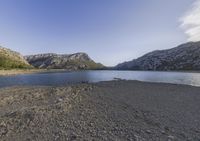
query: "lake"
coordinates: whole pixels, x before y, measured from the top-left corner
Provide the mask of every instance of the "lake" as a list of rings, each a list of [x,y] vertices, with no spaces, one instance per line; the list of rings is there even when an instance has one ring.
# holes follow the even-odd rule
[[[183,84],[195,86],[200,86],[200,73],[174,72],[166,72],[144,71],[116,71],[106,70],[103,70],[99,71],[89,71],[67,72],[63,72],[45,73],[27,74],[12,76],[0,76],[0,87],[17,86],[25,85],[29,85],[52,86],[57,86],[76,83],[87,82],[96,82],[113,80],[116,78],[124,79],[129,80],[136,80],[148,82],[159,82],[177,84]]]

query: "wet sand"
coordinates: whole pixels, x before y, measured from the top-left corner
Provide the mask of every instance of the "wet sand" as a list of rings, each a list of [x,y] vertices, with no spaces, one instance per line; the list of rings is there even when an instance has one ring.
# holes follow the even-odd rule
[[[122,140],[135,141],[188,141],[200,141],[200,88],[196,87],[181,85],[150,83],[135,81],[112,81],[108,82],[102,82],[94,84],[80,84],[63,87],[20,87],[0,88],[0,140],[4,141],[25,141],[29,140],[34,141],[44,141],[87,140],[124,141]]]

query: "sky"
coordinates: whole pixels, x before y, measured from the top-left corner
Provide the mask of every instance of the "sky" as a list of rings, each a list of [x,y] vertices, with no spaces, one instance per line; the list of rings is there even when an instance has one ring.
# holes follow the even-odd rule
[[[183,43],[190,41],[196,41],[200,40],[200,0],[0,0],[0,46],[6,47],[19,52],[25,55],[44,53],[52,53],[67,54],[79,52],[85,52],[94,60],[108,66],[112,66],[122,62],[134,59],[150,51],[171,48]]]

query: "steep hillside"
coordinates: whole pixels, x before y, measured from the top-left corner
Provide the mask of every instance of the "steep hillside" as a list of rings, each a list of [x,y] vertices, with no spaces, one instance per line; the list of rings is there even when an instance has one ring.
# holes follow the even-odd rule
[[[177,47],[171,49],[165,50],[159,50],[151,52],[137,59],[127,62],[122,63],[116,66],[115,69],[124,70],[200,70],[200,42],[188,42],[190,43],[183,44]]]
[[[31,67],[28,62],[24,59],[22,55],[17,52],[11,50],[6,48],[0,47],[0,69],[9,69],[24,68],[29,68]]]
[[[57,54],[41,54],[35,55],[25,56],[25,59],[32,65],[37,68],[54,69],[59,69],[76,70],[80,70],[95,69],[99,69],[103,68],[103,65],[98,63],[96,63],[85,53],[76,53],[74,54],[65,54],[61,55]]]

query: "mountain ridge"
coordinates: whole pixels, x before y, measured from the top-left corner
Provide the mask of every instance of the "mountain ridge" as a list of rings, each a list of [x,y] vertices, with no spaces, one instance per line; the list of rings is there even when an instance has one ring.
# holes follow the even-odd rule
[[[175,70],[200,70],[200,41],[198,42],[190,42],[182,44],[176,47],[170,49],[160,50],[156,50],[148,53],[136,59],[131,60],[133,61],[129,61],[122,63],[121,63],[114,67],[114,69],[121,70],[157,70],[162,71]]]
[[[24,56],[25,59],[33,66],[37,68],[48,69],[59,69],[76,70],[81,70],[96,69],[100,69],[104,67],[102,64],[94,62],[86,53],[82,52],[78,52],[78,53],[69,54],[65,54],[47,53],[42,54],[30,55]]]

